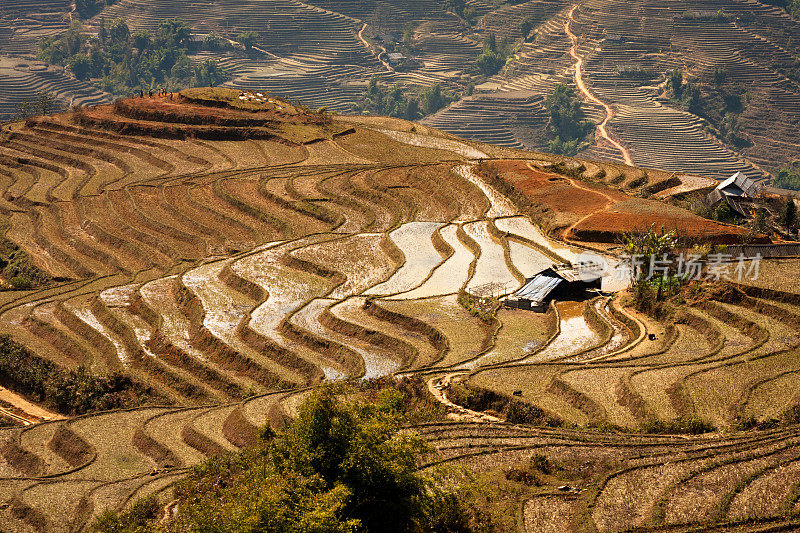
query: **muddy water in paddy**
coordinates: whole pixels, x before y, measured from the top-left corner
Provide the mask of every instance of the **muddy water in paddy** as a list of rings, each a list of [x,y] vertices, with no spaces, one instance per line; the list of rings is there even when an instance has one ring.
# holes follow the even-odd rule
[[[560,318],[560,332],[553,341],[542,350],[524,359],[520,363],[527,363],[550,360],[570,355],[588,349],[597,344],[600,340],[599,336],[590,328],[583,315],[584,302],[557,302]]]
[[[393,298],[406,300],[444,295],[458,292],[465,282],[468,275],[470,265],[474,257],[472,253],[457,237],[458,225],[451,224],[441,229],[440,233],[444,241],[453,248],[454,252],[452,256],[434,270],[431,276],[421,286]]]
[[[364,379],[375,378],[391,374],[400,368],[400,364],[384,355],[376,352],[374,346],[355,338],[342,335],[327,329],[318,320],[325,308],[337,304],[336,300],[325,298],[317,298],[293,314],[290,320],[296,325],[306,329],[323,338],[331,340],[345,345],[360,355],[364,361],[365,369]],[[323,369],[327,379],[335,379],[339,374],[333,369]]]
[[[630,330],[621,322],[615,318],[608,308],[608,302],[602,300],[595,303],[595,308],[600,316],[602,316],[611,327],[612,331],[608,342],[597,348],[583,355],[573,358],[568,359],[570,362],[589,359],[606,355],[611,353],[623,347],[632,340],[632,335]]]

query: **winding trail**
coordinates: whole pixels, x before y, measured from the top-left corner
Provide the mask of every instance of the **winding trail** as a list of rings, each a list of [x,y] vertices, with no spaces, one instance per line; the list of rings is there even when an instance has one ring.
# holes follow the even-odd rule
[[[44,420],[54,420],[65,419],[64,416],[57,414],[27,400],[20,395],[4,387],[0,387],[0,400],[14,407],[17,411],[4,407],[0,407],[0,412],[10,417],[20,421],[25,425],[29,425]]]
[[[368,26],[365,22],[357,34],[358,39],[369,52],[373,53],[371,44],[363,37],[363,33]],[[380,53],[375,56],[388,71],[393,72],[395,71],[388,62],[381,57],[384,54]],[[384,53],[387,51],[381,47]]]
[[[579,181],[567,176],[558,175],[559,177],[567,180],[572,187],[606,198],[606,203],[604,207],[591,212],[570,225],[563,233],[563,239],[567,242],[581,242],[570,238],[569,235],[573,232],[575,227],[596,214],[607,210],[619,202],[609,194],[588,187],[584,185]],[[529,160],[526,164],[529,169],[536,172],[541,172]],[[581,243],[585,246],[586,243]]]
[[[571,25],[574,20],[574,13],[580,4],[575,4],[569,12],[564,27],[565,34],[568,36],[572,44],[570,50],[570,54],[575,60],[575,71],[574,78],[577,86],[580,91],[588,100],[601,106],[606,110],[606,118],[597,126],[597,130],[602,138],[604,138],[620,152],[626,165],[634,166],[628,150],[610,136],[606,127],[608,123],[613,117],[614,113],[611,107],[606,103],[602,101],[589,91],[583,80],[583,57],[578,54],[578,38],[571,30]]]

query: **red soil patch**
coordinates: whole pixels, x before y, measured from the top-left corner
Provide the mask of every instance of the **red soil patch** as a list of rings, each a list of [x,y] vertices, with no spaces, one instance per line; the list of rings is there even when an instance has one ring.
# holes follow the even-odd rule
[[[218,102],[201,102],[176,94],[172,96],[137,97],[118,100],[112,105],[103,105],[79,110],[63,115],[69,118],[76,124],[85,128],[98,128],[125,135],[140,135],[153,137],[182,139],[191,138],[226,140],[267,139],[292,145],[319,141],[352,131],[351,126],[334,123],[328,116],[312,112],[299,112],[295,109],[265,104],[261,109],[247,110],[234,108]],[[28,125],[33,127],[39,119],[29,119]]]
[[[653,225],[666,231],[673,230],[684,239],[724,244],[739,243],[747,230],[705,219],[686,210],[657,201],[633,197],[614,189],[557,174],[548,173],[529,168],[525,161],[498,161],[490,164],[499,173],[496,178],[488,177],[489,182],[500,182],[499,187],[510,196],[521,209],[540,221],[549,222],[557,219],[557,226],[563,237],[580,241],[610,243],[620,242],[622,232],[645,231]],[[766,237],[762,236],[755,242],[770,242]]]
[[[616,242],[620,232],[645,231],[655,224],[656,228],[666,231],[674,230],[680,236],[694,240],[699,240],[719,244],[736,244],[741,242],[741,237],[748,231],[738,227],[723,225],[696,215],[688,211],[661,203],[642,199],[632,199],[614,205],[609,210],[596,213],[582,221],[573,228],[570,236],[575,239],[602,242]],[[770,242],[765,236],[756,242]]]

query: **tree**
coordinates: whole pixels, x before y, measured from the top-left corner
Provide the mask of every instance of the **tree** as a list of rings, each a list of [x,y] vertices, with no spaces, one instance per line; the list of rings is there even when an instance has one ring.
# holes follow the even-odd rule
[[[488,49],[484,49],[476,60],[476,65],[481,74],[488,76],[496,74],[505,64],[505,59],[496,52]]]
[[[150,47],[152,40],[150,33],[146,31],[141,31],[134,34],[132,38],[132,42],[134,47],[138,49],[140,53]]]
[[[204,40],[204,48],[211,51],[215,51],[219,50],[223,48],[223,42],[221,38],[214,32],[210,32]]]
[[[130,36],[130,30],[126,23],[120,18],[114,21],[108,29],[108,35],[110,40],[116,43],[124,43]]]
[[[740,124],[738,116],[734,113],[728,112],[724,114],[722,123],[720,127],[720,133],[725,142],[732,144],[736,144],[739,143],[740,139],[738,134],[740,130]]]
[[[755,213],[750,225],[751,229],[754,233],[765,233],[767,230],[767,210],[763,207],[758,207]]]
[[[713,81],[714,85],[718,87],[724,84],[728,77],[728,71],[723,67],[715,68],[713,75]]]
[[[526,17],[522,22],[520,28],[523,40],[526,40],[532,29],[534,24],[534,20],[530,17]]]
[[[668,72],[668,85],[672,93],[675,98],[680,98],[682,94],[683,86],[683,72],[679,69],[674,69]]]
[[[661,299],[663,291],[664,276],[663,272],[650,272],[649,261],[663,260],[663,258],[669,256],[677,245],[678,239],[676,232],[672,230],[668,232],[657,231],[653,223],[647,232],[641,233],[623,233],[623,240],[625,251],[631,258],[633,263],[638,258],[648,263],[647,267],[642,267],[636,272],[632,272],[632,281],[636,289],[634,293],[638,307],[646,303],[640,300],[647,296],[647,282],[652,274],[658,278],[658,290],[655,298],[657,303]]]
[[[248,31],[240,33],[237,37],[237,41],[244,46],[245,49],[249,51],[253,48],[258,38],[258,34],[253,31]]]
[[[440,84],[434,84],[426,89],[422,94],[422,107],[426,114],[432,114],[439,110],[448,104],[449,100],[442,92]]]
[[[70,70],[75,77],[80,80],[84,80],[88,78],[92,70],[92,64],[89,57],[85,54],[77,54],[70,60],[69,64]]]
[[[685,107],[690,113],[697,114],[702,114],[703,107],[703,103],[699,87],[694,83],[688,83],[683,87],[681,99]]]
[[[773,184],[775,187],[792,190],[800,190],[800,172],[794,169],[784,167],[779,170],[773,180]]]
[[[796,227],[798,219],[797,214],[797,208],[794,200],[792,197],[788,197],[785,202],[780,214],[779,223],[789,231],[793,231]]]
[[[211,59],[206,59],[203,63],[195,68],[195,77],[199,86],[206,86],[213,87],[218,85],[227,78],[226,74],[219,66],[217,62]]]
[[[549,147],[558,153],[574,154],[577,150],[578,145],[583,139],[594,131],[595,124],[585,118],[580,102],[573,88],[565,84],[558,84],[554,92],[545,99],[545,106],[548,110],[550,117],[548,128],[553,140]]]
[[[262,442],[255,448],[211,459],[176,485],[176,495],[180,503],[177,517],[160,525],[165,532],[212,531],[313,533],[351,533],[355,531],[380,533],[470,532],[471,514],[454,493],[445,489],[417,469],[420,454],[427,448],[420,438],[401,433],[397,394],[380,395],[377,402],[369,404],[342,399],[336,387],[328,386],[318,390],[300,407],[298,419],[290,426],[277,432],[267,428],[261,432]],[[129,531],[114,528],[120,525],[133,526],[130,531],[146,530],[155,521],[149,517],[133,522],[128,516],[110,514],[94,524],[101,532]]]
[[[48,92],[44,91],[39,91],[34,97],[26,99],[17,106],[18,114],[19,119],[25,118],[33,116],[39,116],[51,114],[55,110],[57,103],[55,96]]]
[[[160,23],[159,28],[159,39],[163,47],[170,48],[184,47],[187,45],[191,35],[191,30],[189,26],[181,20],[175,19],[169,19]]]

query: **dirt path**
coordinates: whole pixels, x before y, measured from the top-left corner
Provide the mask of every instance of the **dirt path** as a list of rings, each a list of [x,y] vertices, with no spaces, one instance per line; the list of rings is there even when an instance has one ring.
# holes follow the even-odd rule
[[[441,378],[431,378],[427,383],[429,391],[435,399],[450,409],[455,411],[448,414],[448,418],[461,421],[496,422],[502,422],[500,418],[483,413],[471,410],[456,404],[448,399],[445,392],[449,386],[453,377],[464,374],[466,372],[457,372],[448,374]]]
[[[368,50],[372,53],[372,48],[368,41],[363,37],[363,33],[369,24],[364,23],[362,27],[359,31],[357,35],[359,40],[364,46]],[[387,61],[381,58],[381,54],[380,53],[375,56],[389,71],[394,72],[394,70]],[[383,51],[386,52],[385,48]]]
[[[569,226],[563,233],[563,239],[567,242],[581,242],[570,238],[569,236],[579,224],[598,213],[607,210],[618,202],[618,200],[614,199],[610,194],[590,188],[584,185],[579,181],[567,176],[558,175],[560,177],[567,180],[575,188],[604,197],[606,200],[604,207],[591,212]],[[538,168],[534,167],[530,161],[525,164],[532,171],[541,172]]]
[[[65,417],[56,413],[51,412],[30,402],[21,396],[5,388],[0,387],[0,401],[5,402],[12,405],[15,409],[0,408],[3,413],[27,424],[39,422],[43,420],[51,420],[64,419]]]
[[[569,12],[564,28],[565,33],[569,38],[572,44],[570,51],[570,55],[575,59],[575,71],[574,78],[577,86],[580,91],[588,100],[601,106],[606,110],[606,118],[596,127],[601,137],[605,139],[617,149],[621,154],[626,164],[633,166],[632,160],[628,150],[610,136],[606,127],[614,115],[612,108],[591,93],[586,86],[583,80],[583,57],[578,54],[578,38],[571,30],[571,25],[574,20],[574,13],[580,4],[575,4]]]

